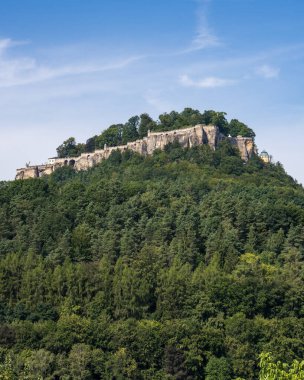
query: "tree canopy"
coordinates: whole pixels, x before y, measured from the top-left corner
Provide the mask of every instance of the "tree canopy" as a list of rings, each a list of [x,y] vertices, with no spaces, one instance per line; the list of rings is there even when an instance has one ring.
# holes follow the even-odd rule
[[[146,113],[132,117],[125,123],[112,125],[106,129],[101,134],[89,138],[84,145],[80,143],[76,144],[75,138],[72,137],[68,139],[61,145],[57,149],[58,157],[67,157],[78,156],[84,152],[91,152],[97,149],[103,149],[105,145],[112,146],[124,145],[128,143],[147,136],[148,131],[168,131],[192,126],[197,124],[214,125],[218,126],[221,133],[227,136],[235,137],[239,135],[245,137],[255,137],[255,134],[251,128],[234,118],[228,123],[225,112],[217,112],[212,110],[208,110],[203,112],[190,108],[186,108],[181,112],[174,111],[159,115],[159,119],[155,121]]]
[[[275,370],[287,379],[302,379],[304,350],[304,190],[285,171],[281,164],[265,164],[255,155],[244,165],[237,149],[223,141],[215,152],[207,144],[183,150],[178,144],[169,144],[164,151],[155,151],[152,156],[144,157],[130,151],[114,151],[109,158],[90,170],[77,173],[70,167],[61,167],[48,177],[0,183],[0,379],[139,379],[250,380],[272,378],[267,376]],[[146,115],[129,120],[129,133],[143,133],[158,124]],[[114,125],[108,133],[116,141],[123,138],[122,125]],[[173,114],[162,119],[168,129],[169,118],[180,118]],[[200,114],[187,111],[196,124]],[[217,115],[221,121],[225,115]]]

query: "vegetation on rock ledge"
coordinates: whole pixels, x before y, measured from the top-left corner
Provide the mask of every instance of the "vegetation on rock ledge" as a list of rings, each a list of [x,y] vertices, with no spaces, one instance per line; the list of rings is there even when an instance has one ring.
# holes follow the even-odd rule
[[[70,137],[57,148],[58,158],[78,156],[84,152],[92,152],[96,149],[103,149],[104,145],[111,146],[125,145],[129,142],[141,139],[148,135],[148,130],[153,131],[168,131],[193,126],[198,124],[215,125],[219,127],[221,133],[235,137],[239,135],[245,137],[254,137],[255,135],[251,128],[234,118],[228,123],[225,112],[218,112],[211,110],[202,112],[190,108],[186,108],[180,113],[174,111],[159,115],[158,121],[154,121],[149,115],[145,113],[138,116],[133,116],[124,124],[115,124],[106,129],[99,135],[89,138],[85,144],[77,143],[74,137]]]

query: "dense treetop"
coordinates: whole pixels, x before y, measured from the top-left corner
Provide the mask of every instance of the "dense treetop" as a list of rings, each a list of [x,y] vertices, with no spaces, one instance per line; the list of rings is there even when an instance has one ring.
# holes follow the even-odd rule
[[[128,142],[134,141],[147,136],[148,130],[153,131],[166,131],[184,128],[198,124],[215,125],[219,127],[221,133],[235,137],[239,135],[245,137],[254,137],[255,135],[251,128],[234,118],[228,123],[225,112],[218,112],[211,110],[202,112],[189,108],[185,108],[181,113],[174,111],[159,115],[158,121],[154,121],[147,113],[131,117],[125,124],[115,124],[106,129],[99,135],[89,138],[85,144],[77,143],[75,138],[71,137],[65,141],[57,149],[58,158],[77,156],[84,152],[92,152],[96,149],[103,149],[105,144],[108,146],[113,146],[124,145]]]
[[[271,352],[272,360],[291,363],[304,357],[304,192],[302,187],[286,174],[281,164],[265,164],[255,155],[245,165],[237,150],[224,141],[215,152],[205,145],[188,149],[172,144],[146,158],[129,151],[122,154],[117,151],[99,165],[85,172],[76,173],[69,167],[59,168],[50,177],[0,183],[0,378],[13,379],[237,379],[252,380],[258,378],[260,353]],[[161,123],[154,127],[167,129],[173,114],[160,116]],[[272,364],[266,361],[261,373],[265,375]],[[142,116],[129,122],[131,126],[142,122]]]

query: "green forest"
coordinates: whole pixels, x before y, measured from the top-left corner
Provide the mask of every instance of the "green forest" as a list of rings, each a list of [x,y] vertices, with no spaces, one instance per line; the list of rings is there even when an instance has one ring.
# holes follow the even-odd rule
[[[219,380],[256,380],[304,379],[304,189],[287,174],[280,163],[265,164],[258,156],[253,156],[246,164],[242,161],[238,151],[224,140],[215,151],[205,145],[184,149],[174,143],[148,157],[144,157],[130,151],[114,151],[108,160],[89,170],[76,173],[71,167],[58,168],[51,176],[21,181],[0,182],[0,379],[52,379]],[[237,121],[227,122],[223,113],[225,133],[248,126]],[[157,122],[150,121],[156,129],[165,125],[165,117]],[[142,117],[138,117],[136,133],[146,134],[139,129]],[[103,134],[92,140],[103,142]],[[179,125],[191,125],[187,119]]]

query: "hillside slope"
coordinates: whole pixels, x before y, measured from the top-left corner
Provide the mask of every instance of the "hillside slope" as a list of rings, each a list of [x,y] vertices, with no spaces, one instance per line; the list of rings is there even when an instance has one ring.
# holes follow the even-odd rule
[[[272,352],[274,358],[287,361],[304,358],[304,272],[303,263],[304,241],[304,190],[285,173],[280,164],[265,164],[256,156],[245,165],[232,145],[224,143],[214,152],[207,145],[184,150],[174,143],[146,158],[130,152],[113,152],[108,160],[86,172],[75,173],[70,167],[60,168],[48,178],[0,183],[0,310],[1,370],[13,378],[118,379],[257,379],[258,357],[261,352]]]

